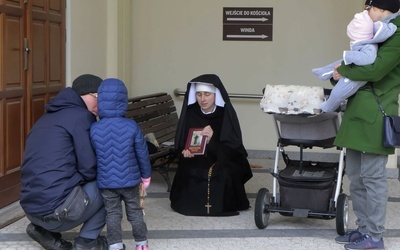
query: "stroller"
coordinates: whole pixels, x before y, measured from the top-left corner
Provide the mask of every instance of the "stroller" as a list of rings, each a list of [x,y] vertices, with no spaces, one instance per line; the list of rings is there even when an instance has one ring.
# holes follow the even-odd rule
[[[312,160],[304,160],[304,149],[311,149],[315,147],[324,149],[335,147],[333,143],[341,121],[341,116],[339,112],[325,113],[318,112],[320,102],[316,102],[313,107],[292,109],[279,107],[279,109],[271,105],[271,98],[267,96],[277,88],[285,88],[284,92],[295,93],[302,98],[312,98],[313,94],[322,101],[326,92],[323,88],[317,90],[313,87],[287,86],[267,86],[260,105],[264,112],[271,114],[273,118],[278,138],[275,156],[274,168],[269,171],[273,178],[273,188],[272,193],[266,188],[262,188],[258,191],[255,204],[254,216],[255,224],[260,229],[267,228],[270,213],[279,213],[284,216],[325,219],[336,219],[336,230],[339,235],[344,235],[348,227],[348,212],[349,208],[348,197],[342,190],[342,180],[344,173],[345,148],[339,148],[339,160],[332,162],[323,162]],[[295,146],[299,148],[299,159],[292,160],[285,152],[286,146]],[[286,167],[279,171],[280,154]]]

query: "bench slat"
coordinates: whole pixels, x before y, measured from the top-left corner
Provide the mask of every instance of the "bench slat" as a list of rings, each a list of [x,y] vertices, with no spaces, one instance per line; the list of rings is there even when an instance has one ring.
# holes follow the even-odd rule
[[[157,131],[164,128],[169,127],[171,126],[176,127],[177,120],[177,116],[173,114],[171,114],[166,116],[155,118],[152,120],[144,121],[140,123],[138,123],[142,130],[153,130]]]
[[[142,121],[150,119],[167,114],[173,113],[177,109],[169,103],[163,103],[156,106],[150,106],[136,110],[128,110],[127,109],[126,116],[131,118],[135,118],[136,121],[140,123]]]
[[[142,97],[136,98],[130,98],[128,101],[128,110],[135,110],[140,109],[147,106],[152,106],[156,105],[160,103],[169,102],[173,105],[173,101],[171,96],[169,95],[163,95],[152,98],[151,97],[145,98],[140,98]]]
[[[165,142],[174,142],[174,141],[176,130],[175,130],[173,131],[172,131],[166,134],[162,134],[159,136],[160,140],[160,141]]]
[[[130,103],[141,101],[141,100],[152,99],[159,97],[168,96],[170,97],[171,96],[164,92],[158,92],[160,93],[156,93],[147,95],[138,96],[129,98],[128,101]]]
[[[142,130],[144,134],[153,133],[154,133],[156,138],[159,143],[162,143],[166,141],[174,141],[175,132],[176,130],[176,126],[177,122],[175,121],[171,121],[171,123],[159,125],[159,126],[146,129],[144,129]]]

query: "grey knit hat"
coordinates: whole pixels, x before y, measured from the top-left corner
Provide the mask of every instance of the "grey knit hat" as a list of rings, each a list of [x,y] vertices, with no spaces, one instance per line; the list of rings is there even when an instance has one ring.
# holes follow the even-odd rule
[[[103,80],[99,77],[91,74],[84,74],[79,76],[73,81],[72,88],[74,90],[80,95],[85,95],[91,93],[97,93],[98,88]]]

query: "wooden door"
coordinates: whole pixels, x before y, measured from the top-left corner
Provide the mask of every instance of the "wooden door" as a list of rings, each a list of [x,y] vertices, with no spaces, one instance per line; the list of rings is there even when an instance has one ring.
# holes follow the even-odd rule
[[[0,208],[19,200],[20,178],[20,167],[23,159],[24,143],[27,135],[34,122],[44,113],[44,105],[65,86],[65,0],[0,0],[0,128]]]

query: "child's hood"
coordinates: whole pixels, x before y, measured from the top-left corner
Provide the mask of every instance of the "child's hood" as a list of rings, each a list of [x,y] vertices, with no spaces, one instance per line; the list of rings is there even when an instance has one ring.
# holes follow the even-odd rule
[[[100,118],[123,117],[125,117],[127,107],[128,103],[128,98],[127,89],[124,83],[120,80],[114,78],[110,78],[104,80],[99,87],[98,92],[98,113]]]

